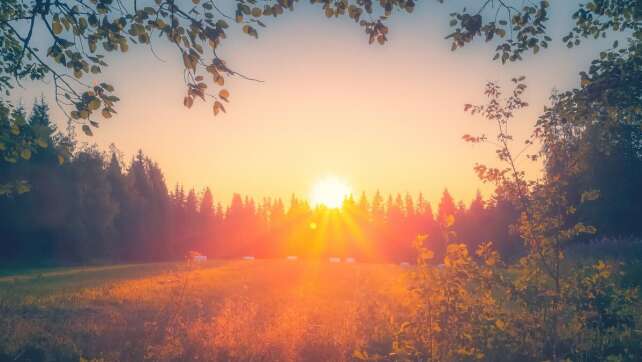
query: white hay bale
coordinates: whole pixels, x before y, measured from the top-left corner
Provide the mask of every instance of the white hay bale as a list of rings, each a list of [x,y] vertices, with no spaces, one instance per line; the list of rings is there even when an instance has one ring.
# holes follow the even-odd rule
[[[345,260],[346,263],[354,263],[356,262],[355,258],[351,257],[347,257]]]
[[[253,256],[245,256],[241,259],[250,261],[252,260],[255,260],[255,257]]]
[[[402,262],[399,264],[400,266],[405,268],[410,267],[410,263],[406,262]]]
[[[444,264],[440,264],[436,267],[439,269],[444,269],[445,267],[445,265]]]
[[[341,262],[341,258],[339,257],[330,257],[329,260],[330,263],[339,263]]]
[[[286,260],[287,259],[289,261],[296,261],[298,260],[298,256],[287,256]]]
[[[199,263],[207,261],[207,256],[203,255],[194,255],[192,258],[193,261]]]

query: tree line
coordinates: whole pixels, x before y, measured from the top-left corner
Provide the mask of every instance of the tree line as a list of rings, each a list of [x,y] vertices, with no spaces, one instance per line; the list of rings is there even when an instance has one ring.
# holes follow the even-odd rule
[[[218,258],[229,258],[251,255],[262,257],[282,257],[288,255],[307,257],[338,256],[377,261],[410,261],[414,259],[414,249],[411,242],[417,234],[430,234],[436,250],[445,250],[445,243],[438,226],[452,216],[457,220],[455,228],[475,244],[491,238],[501,245],[509,245],[508,225],[514,221],[515,215],[510,203],[494,199],[485,202],[479,193],[469,206],[455,201],[446,189],[436,210],[422,195],[384,195],[379,192],[369,196],[364,193],[346,198],[341,209],[313,207],[304,199],[293,195],[289,200],[266,198],[258,200],[235,193],[227,206],[215,201],[209,187],[199,192],[179,185],[169,189],[159,165],[140,151],[128,162],[123,162],[123,158],[115,147],[103,152],[95,146],[78,145],[73,136],[57,130],[48,114],[48,105],[41,99],[35,103],[28,115],[24,107],[18,107],[11,116],[25,119],[28,131],[40,134],[46,147],[30,156],[30,161],[10,164],[0,170],[0,180],[24,179],[29,189],[0,198],[0,212],[3,222],[0,228],[2,257],[5,261],[34,262],[59,262],[173,260],[182,258],[191,250]]]
[[[364,260],[397,262],[415,260],[415,249],[411,242],[418,235],[428,235],[426,245],[439,256],[445,253],[448,240],[463,240],[472,251],[485,241],[492,240],[503,256],[509,259],[520,256],[524,251],[518,236],[511,229],[519,214],[514,202],[500,188],[486,201],[479,192],[471,203],[457,202],[446,189],[435,208],[420,194],[415,197],[409,194],[384,195],[377,191],[374,195],[363,194],[347,197],[339,210],[312,206],[304,199],[294,195],[288,200],[269,198],[258,200],[235,193],[227,206],[215,200],[209,187],[199,192],[179,185],[169,188],[159,165],[140,151],[127,163],[116,148],[101,152],[96,146],[78,145],[73,135],[58,131],[49,117],[47,103],[41,99],[35,103],[28,116],[23,106],[14,110],[12,117],[24,118],[28,130],[43,140],[43,149],[29,156],[30,162],[10,164],[0,170],[0,180],[25,179],[30,192],[16,193],[0,199],[0,211],[3,221],[0,227],[2,259],[15,262],[62,262],[175,260],[183,257],[190,251],[196,251],[214,258],[232,258],[248,255],[260,257],[281,257],[292,254],[302,257],[349,256]],[[569,191],[599,188],[603,196],[597,202],[581,209],[577,217],[597,223],[603,235],[642,235],[639,223],[633,222],[633,216],[642,213],[641,193],[636,187],[642,180],[640,155],[638,133],[621,131],[625,140],[606,150],[587,148],[582,162],[593,165],[584,172],[575,172],[565,188]],[[550,173],[555,166],[555,158],[546,162]],[[445,228],[454,235],[444,235]],[[591,143],[581,140],[583,147]],[[613,179],[608,175],[623,175]]]

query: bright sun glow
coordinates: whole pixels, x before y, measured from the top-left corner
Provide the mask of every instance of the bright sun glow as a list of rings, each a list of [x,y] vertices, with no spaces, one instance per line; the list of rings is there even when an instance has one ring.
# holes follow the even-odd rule
[[[330,208],[338,208],[342,206],[343,200],[351,194],[351,191],[348,185],[343,181],[337,178],[331,177],[320,180],[314,187],[313,187],[310,200],[313,206],[323,205]]]

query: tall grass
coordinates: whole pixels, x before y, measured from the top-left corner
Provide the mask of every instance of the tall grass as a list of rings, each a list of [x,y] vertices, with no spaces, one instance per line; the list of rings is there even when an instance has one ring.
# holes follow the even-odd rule
[[[255,261],[250,263],[240,261],[202,267],[180,265],[168,272],[159,266],[156,275],[133,274],[136,278],[129,280],[104,281],[98,285],[53,292],[46,283],[62,283],[61,276],[18,281],[10,285],[5,281],[0,306],[0,359],[29,358],[33,360],[60,360],[101,359],[109,361],[236,360],[310,360],[337,361],[350,360],[354,351],[367,349],[384,353],[390,348],[394,331],[408,309],[411,298],[406,285],[406,275],[399,267],[387,265],[337,265],[320,262]],[[66,275],[75,282],[82,277],[95,280],[89,273]]]

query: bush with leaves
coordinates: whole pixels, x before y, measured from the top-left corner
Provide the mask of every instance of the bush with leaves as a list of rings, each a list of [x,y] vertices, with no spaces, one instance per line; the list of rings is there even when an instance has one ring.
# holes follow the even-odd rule
[[[436,267],[433,261],[434,253],[424,247],[425,236],[417,239],[418,256],[413,288],[418,297],[412,318],[401,325],[388,356],[360,354],[364,359],[416,360],[439,361],[464,360],[511,361],[515,360],[590,361],[598,360],[633,361],[640,353],[641,342],[638,289],[621,287],[616,266],[600,260],[591,265],[566,258],[565,251],[571,242],[582,235],[595,233],[595,228],[574,220],[576,209],[565,193],[566,187],[562,176],[549,173],[540,181],[527,181],[510,147],[513,138],[508,127],[516,112],[528,104],[521,98],[526,87],[522,78],[514,79],[515,88],[507,99],[502,98],[501,88],[493,83],[488,83],[485,93],[489,99],[488,104],[477,106],[466,105],[466,109],[497,124],[496,153],[504,167],[496,168],[478,165],[476,169],[482,180],[496,184],[497,192],[510,196],[522,214],[514,227],[529,253],[513,264],[504,264],[489,242],[482,244],[477,251],[477,259],[472,258],[465,244],[449,243],[456,235],[448,230],[454,221],[443,224],[448,248],[443,263]],[[464,140],[475,143],[490,142],[487,137],[466,135]],[[597,199],[598,193],[589,190],[582,195],[582,203]]]
[[[496,359],[503,354],[499,353],[506,346],[508,341],[502,315],[501,299],[496,297],[497,283],[494,267],[499,261],[497,253],[491,250],[490,243],[482,244],[476,253],[483,259],[479,264],[469,253],[466,245],[454,243],[448,245],[443,266],[435,267],[433,263],[434,254],[423,246],[425,237],[419,237],[416,243],[418,250],[417,268],[413,275],[413,290],[418,298],[411,321],[406,322],[401,325],[389,357],[405,360],[425,360],[432,361]]]

